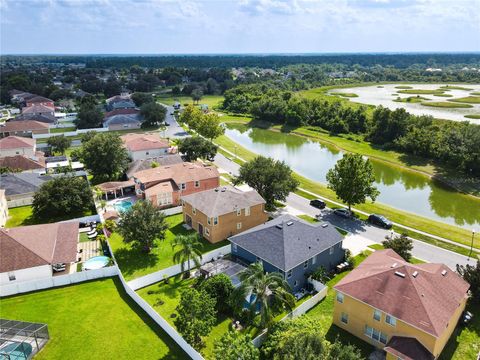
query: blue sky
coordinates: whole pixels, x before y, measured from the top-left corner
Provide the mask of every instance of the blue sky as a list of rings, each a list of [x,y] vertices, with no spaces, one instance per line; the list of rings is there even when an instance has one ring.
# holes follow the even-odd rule
[[[309,0],[205,0],[201,1],[135,0],[0,0],[1,41],[0,54],[38,54],[59,53],[74,54],[97,53],[153,53],[270,53],[339,52],[403,52],[426,51],[480,51],[480,0]]]

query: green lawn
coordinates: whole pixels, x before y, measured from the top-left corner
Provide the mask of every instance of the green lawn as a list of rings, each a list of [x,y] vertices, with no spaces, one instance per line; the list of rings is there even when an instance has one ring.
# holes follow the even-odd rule
[[[90,241],[86,232],[83,232],[79,234],[79,242],[86,242]]]
[[[91,210],[76,215],[59,217],[57,218],[51,218],[47,220],[43,220],[37,219],[33,217],[33,209],[30,205],[28,206],[24,206],[13,208],[8,209],[9,217],[6,224],[7,228],[20,226],[31,225],[46,223],[51,223],[70,219],[78,217],[93,215],[95,213]]]
[[[358,96],[358,95],[354,93],[335,92],[330,93],[333,95],[349,98],[359,97]]]
[[[2,318],[47,323],[51,339],[35,359],[150,359],[187,359],[188,357],[160,327],[140,308],[130,298],[124,291],[118,278],[114,277],[48,290],[46,290],[0,299]]]
[[[460,103],[446,102],[424,102],[420,105],[431,107],[450,108],[469,108],[473,107],[472,105]],[[451,99],[447,100],[449,101],[453,100]]]
[[[156,96],[156,100],[167,105],[173,105],[177,101],[183,106],[189,104],[193,104],[193,99],[189,96],[175,96],[170,93],[163,93]],[[220,95],[204,95],[198,103],[199,105],[204,104],[208,105],[209,109],[211,110],[221,105],[223,101],[224,97]]]
[[[135,249],[132,249],[131,245],[124,243],[120,234],[116,233],[112,234],[109,240],[110,245],[113,251],[118,264],[126,280],[130,280],[174,265],[173,259],[173,255],[178,249],[173,249],[171,245],[176,235],[194,233],[193,230],[186,230],[183,226],[183,218],[182,214],[177,214],[166,218],[169,229],[167,230],[165,240],[157,242],[157,247],[152,250],[149,254],[142,253]],[[209,243],[206,239],[201,239],[204,245],[203,250],[204,253],[208,252],[220,247],[227,245],[227,241],[214,244]]]
[[[50,129],[50,133],[57,133],[72,132],[76,130],[76,127],[74,126],[70,127],[62,128],[54,128]]]

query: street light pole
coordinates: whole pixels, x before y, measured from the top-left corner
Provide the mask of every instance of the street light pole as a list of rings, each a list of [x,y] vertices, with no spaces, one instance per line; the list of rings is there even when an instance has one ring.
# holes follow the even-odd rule
[[[473,245],[475,233],[476,232],[474,228],[472,231],[472,235],[471,246],[468,258],[469,261],[472,253],[473,247]]]

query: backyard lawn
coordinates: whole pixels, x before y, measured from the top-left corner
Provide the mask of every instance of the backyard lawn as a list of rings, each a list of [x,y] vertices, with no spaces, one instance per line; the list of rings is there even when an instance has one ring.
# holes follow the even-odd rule
[[[158,101],[167,105],[173,105],[177,100],[183,107],[187,104],[193,104],[192,98],[188,96],[175,96],[169,93],[158,94],[157,99]],[[198,103],[199,105],[204,104],[208,105],[209,109],[211,110],[220,105],[223,100],[223,96],[215,95],[204,95]]]
[[[194,230],[186,230],[183,226],[183,217],[181,213],[173,216],[166,217],[169,229],[167,230],[165,240],[157,242],[158,246],[152,250],[149,254],[142,253],[135,249],[132,249],[131,245],[123,243],[121,235],[117,233],[111,235],[109,242],[122,273],[127,281],[174,265],[173,258],[173,254],[179,249],[173,249],[171,245],[176,235],[194,233]],[[203,252],[205,253],[228,244],[227,240],[219,243],[213,244],[202,238],[203,245]]]
[[[124,291],[117,277],[115,277],[21,295],[0,300],[2,318],[45,323],[48,325],[50,340],[35,359],[65,359],[69,358],[82,359],[182,359],[188,358],[172,339],[137,306]]]
[[[32,206],[24,206],[13,208],[8,209],[9,216],[6,225],[7,228],[20,226],[31,225],[46,223],[51,223],[70,219],[78,217],[93,215],[93,211],[90,210],[76,216],[67,216],[59,218],[51,218],[47,220],[43,220],[35,219],[32,212],[33,210]]]

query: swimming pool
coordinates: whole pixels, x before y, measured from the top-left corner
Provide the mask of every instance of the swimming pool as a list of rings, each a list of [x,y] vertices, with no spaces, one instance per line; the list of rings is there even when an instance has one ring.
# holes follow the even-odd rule
[[[114,208],[119,212],[125,212],[129,210],[132,206],[133,205],[131,201],[126,200],[122,200],[118,202],[117,201],[114,205]]]
[[[82,268],[82,270],[88,270],[99,269],[105,267],[109,264],[110,260],[110,258],[106,256],[97,256],[91,258],[83,263]]]
[[[23,342],[11,342],[5,346],[0,349],[0,359],[20,360],[27,359],[32,352],[32,347],[30,344]]]

